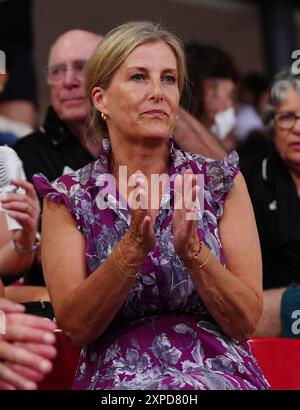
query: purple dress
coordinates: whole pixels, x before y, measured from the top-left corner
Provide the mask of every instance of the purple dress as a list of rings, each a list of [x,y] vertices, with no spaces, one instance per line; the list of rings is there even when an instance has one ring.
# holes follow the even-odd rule
[[[172,221],[174,192],[171,184],[164,192],[161,204],[171,206],[161,206],[154,225],[157,246],[148,255],[135,282],[122,307],[105,332],[95,341],[82,349],[72,389],[174,390],[183,389],[268,389],[269,385],[251,352],[247,342],[237,342],[225,334],[209,313],[195,289],[188,272],[176,254],[173,246]],[[60,177],[51,184],[41,175],[34,176],[34,182],[42,197],[46,196],[57,203],[64,203],[74,217],[78,228],[86,238],[86,259],[89,273],[93,272],[107,257],[128,229],[130,222],[130,214],[126,206],[119,206],[119,194],[104,193],[103,176],[110,172],[110,145],[108,140],[104,140],[99,159],[77,171]],[[197,223],[199,234],[216,258],[224,265],[224,259],[218,231],[217,223],[222,214],[225,196],[233,185],[233,180],[238,171],[238,154],[232,151],[224,160],[214,160],[180,150],[170,141],[170,177],[190,168],[196,174],[202,174],[204,179],[204,213]]]

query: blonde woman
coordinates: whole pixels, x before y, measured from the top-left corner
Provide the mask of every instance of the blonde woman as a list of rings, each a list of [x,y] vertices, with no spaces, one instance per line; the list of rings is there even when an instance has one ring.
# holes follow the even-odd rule
[[[179,150],[172,138],[181,93],[185,80],[185,60],[181,44],[175,36],[152,22],[132,22],[114,29],[99,43],[86,68],[86,85],[91,107],[88,136],[106,135],[99,159],[81,170],[62,177],[51,184],[42,176],[35,176],[35,183],[42,195],[46,197],[43,214],[43,264],[46,282],[59,324],[74,343],[83,347],[73,388],[81,389],[265,389],[268,385],[250,351],[246,340],[254,331],[262,310],[261,264],[258,239],[253,213],[243,179],[239,172],[237,154],[233,152],[223,160],[216,161]],[[200,194],[196,175],[203,178],[204,215],[189,202],[185,207],[174,206],[175,191],[184,193],[184,173],[191,182],[192,199]],[[153,175],[167,175],[167,179],[156,192],[146,184]],[[113,191],[113,181],[117,181],[117,191]],[[105,177],[111,185],[103,184]]]

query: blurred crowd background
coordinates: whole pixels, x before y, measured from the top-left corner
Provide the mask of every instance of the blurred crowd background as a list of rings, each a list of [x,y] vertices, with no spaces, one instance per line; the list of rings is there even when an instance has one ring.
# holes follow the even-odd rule
[[[271,1],[223,0],[109,0],[54,0],[50,2],[41,0],[1,0],[0,5],[0,37],[2,42],[12,41],[29,48],[32,52],[34,66],[36,71],[38,112],[39,120],[43,118],[49,101],[48,88],[44,78],[44,71],[50,46],[61,33],[74,28],[80,28],[104,34],[114,27],[128,20],[143,19],[158,21],[174,32],[185,42],[195,41],[200,43],[218,46],[231,54],[242,74],[254,71],[271,76],[291,64],[291,53],[300,43],[300,1],[280,0]]]

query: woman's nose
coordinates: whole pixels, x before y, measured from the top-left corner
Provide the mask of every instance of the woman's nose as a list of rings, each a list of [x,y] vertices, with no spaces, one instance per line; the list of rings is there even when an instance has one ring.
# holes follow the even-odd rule
[[[160,101],[163,100],[164,96],[162,84],[160,78],[158,82],[158,80],[154,80],[152,81],[151,98],[156,101]]]

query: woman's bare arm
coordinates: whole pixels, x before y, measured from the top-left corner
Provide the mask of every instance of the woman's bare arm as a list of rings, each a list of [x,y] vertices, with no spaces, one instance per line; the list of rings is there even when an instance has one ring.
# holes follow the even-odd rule
[[[224,252],[226,268],[212,255],[203,267],[190,269],[191,276],[200,296],[211,314],[228,335],[237,339],[245,339],[253,334],[260,318],[262,313],[263,298],[262,287],[262,269],[260,248],[258,235],[253,211],[243,176],[240,172],[235,178],[233,187],[226,196],[224,207],[224,212],[219,222],[219,233]],[[197,262],[186,262],[187,268],[205,263],[211,251],[203,245]],[[181,226],[177,231],[179,235],[184,235],[184,230]],[[177,210],[177,223],[183,219]],[[191,236],[186,233],[185,243]]]
[[[42,259],[45,279],[58,323],[72,340],[74,344],[80,346],[91,342],[100,336],[112,320],[121,307],[135,281],[135,275],[140,269],[142,263],[153,244],[154,236],[151,218],[147,215],[145,223],[144,211],[136,210],[131,219],[131,227],[121,240],[123,257],[122,258],[117,246],[109,256],[95,271],[88,275],[87,262],[85,255],[85,240],[82,234],[77,230],[74,219],[63,204],[56,204],[46,199],[43,206],[42,243]],[[139,233],[134,229],[138,229],[141,227],[145,249],[141,249],[141,243],[137,241]],[[133,267],[126,266],[130,264],[138,265]]]

